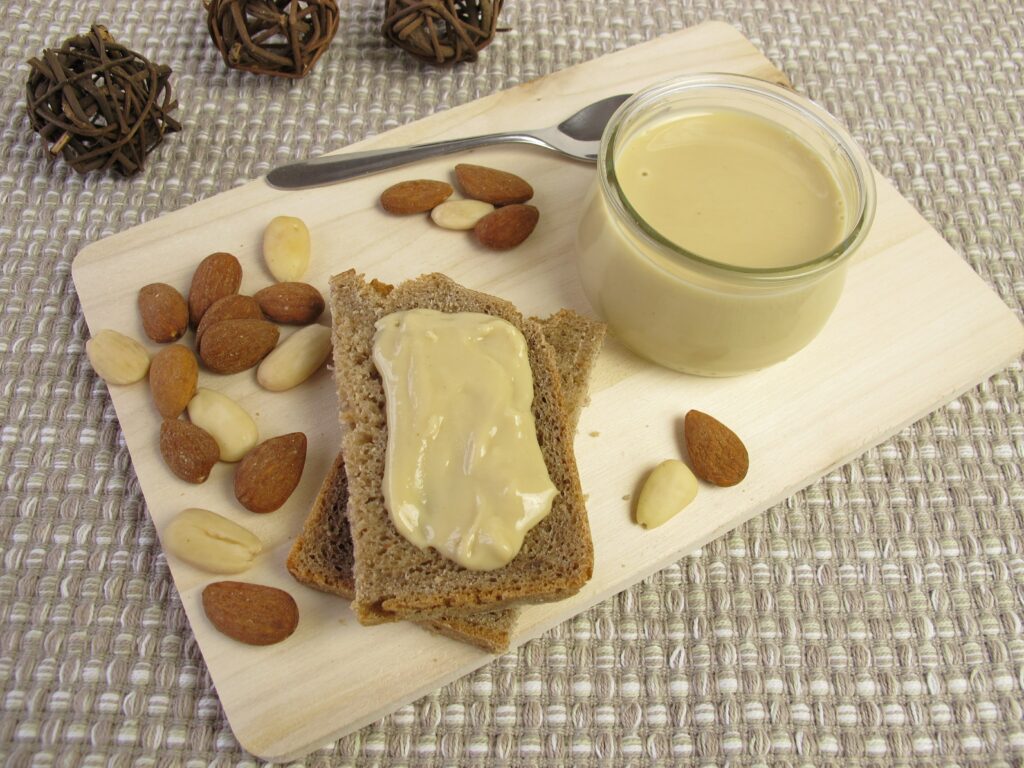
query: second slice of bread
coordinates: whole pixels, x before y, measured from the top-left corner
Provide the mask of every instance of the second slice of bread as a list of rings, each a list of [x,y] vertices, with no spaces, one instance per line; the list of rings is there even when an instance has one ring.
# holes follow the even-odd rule
[[[592,576],[593,548],[573,451],[573,431],[569,425],[554,353],[539,324],[522,316],[510,302],[465,288],[441,274],[428,274],[390,289],[350,271],[331,278],[334,363],[344,429],[342,448],[348,480],[347,516],[353,542],[355,589],[353,608],[361,623],[373,624],[402,619],[418,620],[433,619],[447,612],[468,613],[506,608],[517,604],[559,599],[575,593]],[[389,313],[423,307],[444,312],[480,312],[507,320],[525,336],[534,383],[533,413],[540,447],[550,477],[558,491],[550,513],[529,532],[518,555],[505,567],[484,572],[465,569],[430,549],[421,550],[403,537],[392,524],[382,493],[387,436],[385,398],[381,379],[371,358],[376,321]]]

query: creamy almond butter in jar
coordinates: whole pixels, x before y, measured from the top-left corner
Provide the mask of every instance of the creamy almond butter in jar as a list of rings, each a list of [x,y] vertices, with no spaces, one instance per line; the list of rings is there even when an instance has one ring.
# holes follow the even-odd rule
[[[578,266],[587,298],[621,341],[646,358],[672,369],[706,376],[729,376],[757,370],[787,358],[809,343],[825,324],[839,300],[849,259],[864,239],[874,215],[875,195],[872,171],[851,137],[827,112],[783,87],[744,76],[712,74],[682,77],[635,94],[612,118],[602,138],[597,179],[587,198],[578,233]]]

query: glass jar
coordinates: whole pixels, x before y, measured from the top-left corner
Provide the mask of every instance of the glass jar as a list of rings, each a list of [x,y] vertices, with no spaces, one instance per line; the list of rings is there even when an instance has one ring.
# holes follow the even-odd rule
[[[620,107],[605,129],[600,148],[597,177],[585,203],[577,238],[578,265],[585,295],[618,339],[644,357],[675,370],[706,376],[728,376],[758,370],[787,358],[808,344],[822,329],[839,299],[850,257],[865,238],[874,215],[875,193],[871,168],[848,133],[823,109],[785,88],[743,75],[706,74],[681,77],[638,92]],[[772,123],[816,156],[833,177],[844,212],[838,243],[828,251],[791,265],[739,266],[686,250],[655,229],[625,196],[615,166],[624,146],[641,131],[668,119],[718,110],[755,116]],[[679,179],[681,185],[698,180]],[[735,183],[744,184],[741,172]]]

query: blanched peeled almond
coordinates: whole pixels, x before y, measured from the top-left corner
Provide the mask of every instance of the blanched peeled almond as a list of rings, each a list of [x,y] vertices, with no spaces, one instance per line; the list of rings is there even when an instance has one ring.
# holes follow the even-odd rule
[[[146,349],[137,340],[112,330],[104,329],[86,342],[86,352],[93,369],[107,384],[126,385],[140,381],[147,374],[150,364],[150,358]]]
[[[257,381],[263,388],[276,392],[291,389],[306,380],[322,366],[332,351],[331,329],[320,325],[309,325],[295,332],[273,350],[260,364],[257,370]]]
[[[165,549],[173,555],[195,566],[211,573],[234,574],[247,570],[262,550],[262,541],[245,528],[218,514],[205,509],[189,508],[180,513],[164,530],[162,539]]]
[[[192,423],[209,433],[217,443],[220,453],[220,461],[237,462],[258,443],[258,431],[255,423],[246,411],[232,399],[212,390],[200,388],[190,401],[187,408],[189,417]]]
[[[471,230],[479,220],[494,210],[494,206],[489,203],[477,200],[455,200],[442,203],[431,210],[430,215],[434,223],[443,228],[451,230]]]
[[[694,500],[698,491],[698,481],[687,465],[677,460],[668,460],[663,462],[654,469],[644,484],[639,497],[636,515],[637,523],[646,528],[654,528],[669,520]]]
[[[284,282],[301,280],[309,265],[311,248],[309,231],[304,222],[299,218],[288,216],[278,216],[271,220],[263,232],[263,255],[269,270],[276,280]]]

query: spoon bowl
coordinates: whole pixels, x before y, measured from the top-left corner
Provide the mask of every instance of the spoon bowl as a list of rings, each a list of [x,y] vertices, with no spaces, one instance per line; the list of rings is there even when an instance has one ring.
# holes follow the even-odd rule
[[[271,186],[281,189],[299,189],[319,186],[368,175],[425,159],[459,152],[478,147],[506,143],[517,143],[541,147],[575,160],[594,163],[597,159],[601,136],[605,126],[618,108],[630,95],[626,94],[604,98],[585,107],[555,126],[541,129],[497,133],[411,146],[325,156],[277,167],[268,174],[267,181]]]
[[[603,134],[604,129],[612,116],[622,103],[629,98],[630,94],[624,94],[606,98],[593,103],[575,113],[557,126],[558,131],[573,139],[583,142],[599,142]]]

